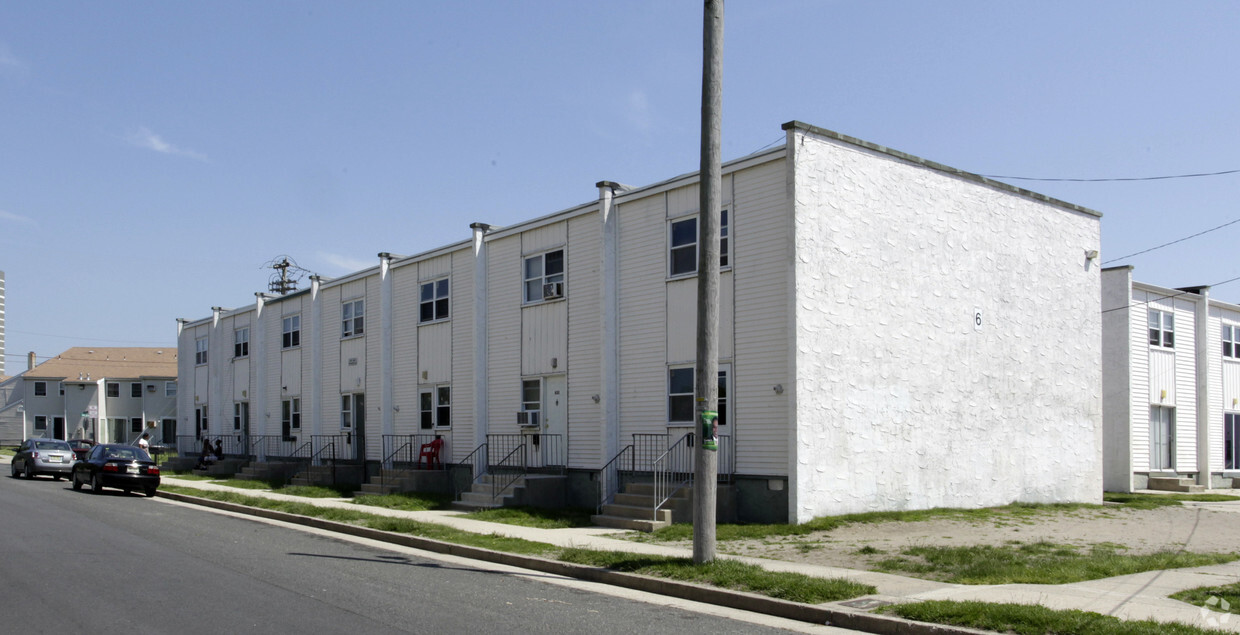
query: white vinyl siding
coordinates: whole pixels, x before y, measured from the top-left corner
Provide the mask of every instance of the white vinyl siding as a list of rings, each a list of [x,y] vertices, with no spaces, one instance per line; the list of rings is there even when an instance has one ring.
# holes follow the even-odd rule
[[[666,270],[666,194],[657,194],[632,199],[618,198],[615,211],[619,234],[618,257],[619,354],[620,440],[622,445],[630,443],[633,433],[666,433]]]
[[[487,284],[488,336],[488,399],[489,415],[488,432],[493,433],[514,433],[518,431],[515,415],[518,406],[521,370],[521,340],[522,282],[520,273],[521,236],[508,236],[488,242],[487,264],[489,272]]]
[[[571,452],[569,468],[597,468],[612,457],[602,457],[605,431],[602,426],[600,405],[592,400],[592,395],[601,394],[601,370],[603,346],[601,324],[602,283],[601,274],[602,232],[600,215],[596,213],[572,219],[568,223],[568,240],[572,247],[567,265],[568,285],[572,287],[573,293],[567,305],[569,332],[567,347],[568,368],[568,418]]]

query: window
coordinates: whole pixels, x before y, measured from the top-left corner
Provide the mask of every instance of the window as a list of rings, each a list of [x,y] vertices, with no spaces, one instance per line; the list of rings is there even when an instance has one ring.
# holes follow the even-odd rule
[[[1240,326],[1222,325],[1222,351],[1223,357],[1227,358],[1240,359]]]
[[[444,279],[420,284],[420,305],[419,322],[423,323],[446,319],[449,317],[449,279]]]
[[[142,398],[142,385],[139,381],[139,383],[131,383],[131,397],[136,398]]]
[[[143,423],[141,417],[135,417],[130,419],[130,433],[141,433],[143,429]]]
[[[729,266],[729,253],[728,249],[729,241],[728,209],[721,210],[720,225],[720,266],[725,267]],[[722,418],[722,412],[720,414]]]
[[[1151,346],[1161,346],[1169,348],[1174,348],[1174,317],[1172,313],[1158,310],[1149,310],[1149,342]]]
[[[296,347],[300,345],[300,315],[293,315],[283,318],[282,324],[282,348],[288,348]]]
[[[669,368],[669,380],[668,421],[674,423],[694,423],[695,409],[696,371],[694,367]],[[721,367],[718,371],[717,406],[716,405],[717,422],[720,427],[728,423],[728,370]]]
[[[46,396],[47,390],[47,386],[46,382],[36,381],[34,384],[34,396]]]
[[[234,358],[239,358],[248,357],[249,353],[249,327],[239,328],[234,331]]]
[[[164,418],[161,423],[162,434],[161,441],[165,444],[172,444],[176,443],[177,430],[176,429],[177,420],[173,418]]]
[[[350,430],[361,427],[363,423],[364,411],[364,393],[342,395],[341,400],[341,430]]]
[[[698,216],[693,216],[670,222],[669,251],[669,275],[673,277],[696,273],[698,256]],[[722,209],[720,216],[720,267],[726,267],[730,265],[729,254],[730,231],[728,210]]]
[[[206,364],[208,360],[208,338],[204,337],[202,338],[198,338],[195,342],[196,349],[195,354],[195,365],[201,365]]]
[[[438,386],[440,387],[422,389],[420,393],[420,429],[428,429],[435,427],[447,427],[451,425],[451,390],[449,386]]]
[[[541,379],[522,380],[522,411],[539,411],[541,408]]]
[[[564,251],[561,249],[525,258],[523,271],[524,287],[524,301],[528,303],[564,297]]]
[[[341,337],[349,337],[364,334],[364,300],[360,300],[345,302],[342,306],[342,333]]]
[[[1224,469],[1235,470],[1240,470],[1240,413],[1225,413],[1224,432]]]
[[[119,383],[109,382],[106,385],[106,396],[114,398],[119,396]]]
[[[239,431],[248,431],[249,410],[249,406],[248,402],[234,402],[234,430]]]
[[[36,415],[34,418],[34,430],[39,431],[46,431],[47,427],[47,417],[42,415]]]
[[[301,422],[300,417],[300,398],[294,398],[282,401],[282,414],[281,425],[283,438],[290,441],[293,433],[299,431]]]
[[[65,393],[64,382],[58,382],[59,390],[59,395],[63,396]]]
[[[175,397],[177,394],[177,385],[175,381],[165,381],[165,397]]]

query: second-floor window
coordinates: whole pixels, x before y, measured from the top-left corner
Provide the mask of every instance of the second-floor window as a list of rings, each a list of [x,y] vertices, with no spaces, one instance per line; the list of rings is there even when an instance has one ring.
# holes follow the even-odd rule
[[[38,381],[40,382],[34,382],[34,396],[46,396],[47,391],[46,386],[47,386],[46,382]]]
[[[359,299],[354,301],[346,302],[342,305],[342,337],[347,337],[364,334],[364,300]]]
[[[1154,310],[1149,310],[1149,342],[1151,346],[1160,346],[1170,348],[1174,348],[1174,317],[1172,313],[1166,311]]]
[[[428,282],[420,284],[419,317],[419,322],[430,322],[449,318],[450,305],[449,298],[450,285],[449,280],[445,279]]]
[[[1240,326],[1222,325],[1222,351],[1223,357],[1227,358],[1240,359]]]
[[[697,269],[699,236],[697,215],[672,221],[669,228],[669,276],[672,277],[696,273]],[[729,250],[730,237],[729,214],[728,210],[724,209],[720,211],[720,267],[728,267],[730,263]]]
[[[300,346],[300,315],[293,315],[282,318],[282,348],[290,348]]]
[[[237,358],[247,357],[249,354],[249,330],[247,326],[244,328],[239,328],[234,330],[234,357]]]
[[[119,383],[109,382],[106,385],[106,396],[112,398],[119,397]]]
[[[195,344],[195,365],[201,365],[206,364],[208,359],[208,338],[204,337],[196,339]]]
[[[131,384],[131,397],[136,398],[142,398],[142,384],[136,382]]]
[[[564,296],[565,269],[564,250],[560,249],[524,258],[523,276],[524,282],[524,301],[528,303],[559,298]]]
[[[176,382],[172,381],[165,381],[165,397],[175,397],[177,394],[177,386]]]

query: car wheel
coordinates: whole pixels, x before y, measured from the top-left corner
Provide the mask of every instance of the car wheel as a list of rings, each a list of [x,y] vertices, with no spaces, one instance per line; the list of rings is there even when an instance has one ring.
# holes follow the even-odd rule
[[[101,475],[97,474],[93,476],[91,485],[92,489],[92,493],[97,494],[102,494],[102,480]]]
[[[15,463],[11,463],[11,478],[18,478],[19,476],[19,472],[17,468]]]
[[[72,489],[79,492],[82,488],[82,482],[78,477],[78,473],[74,472],[71,478],[72,484]]]
[[[28,461],[25,465],[24,475],[28,479],[32,479],[35,477],[35,473],[30,463]]]
[[[149,486],[144,489],[145,496],[150,497],[155,497],[157,489],[155,486]]]

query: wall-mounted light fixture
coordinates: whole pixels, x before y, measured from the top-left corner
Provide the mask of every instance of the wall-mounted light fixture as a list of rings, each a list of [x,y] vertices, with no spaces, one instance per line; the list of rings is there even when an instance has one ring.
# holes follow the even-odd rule
[[[557,357],[553,357],[552,359],[551,357],[551,367],[554,369],[558,367],[558,359]]]
[[[1167,393],[1166,389],[1162,389],[1160,392],[1160,401],[1162,401],[1166,399]]]
[[[393,407],[395,412],[400,412],[400,406],[398,405],[394,405]]]
[[[601,401],[601,397],[599,394],[595,394],[591,396],[591,398],[595,404],[599,403]]]
[[[1091,261],[1097,259],[1099,256],[1099,250],[1085,250],[1085,257],[1087,261]]]
[[[782,395],[784,391],[782,384],[776,384],[773,388],[774,392],[778,395]]]

